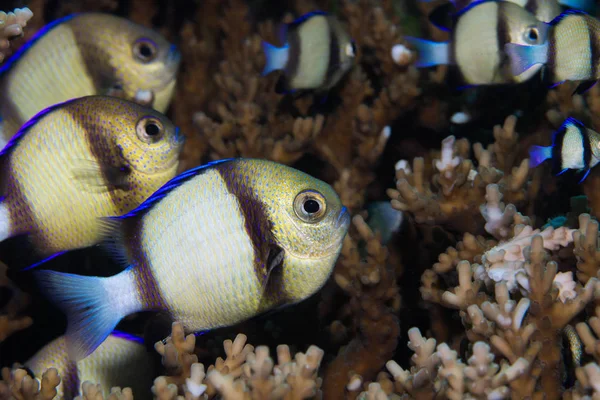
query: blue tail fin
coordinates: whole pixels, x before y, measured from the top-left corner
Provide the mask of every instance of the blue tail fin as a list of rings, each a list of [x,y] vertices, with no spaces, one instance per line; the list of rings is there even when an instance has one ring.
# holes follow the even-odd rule
[[[504,49],[510,60],[511,66],[511,72],[514,76],[518,76],[532,67],[537,64],[545,64],[548,59],[547,52],[548,54],[548,42],[540,45],[522,45],[514,43],[507,43]]]
[[[262,45],[263,51],[265,55],[266,61],[262,74],[264,76],[275,70],[279,70],[285,68],[289,58],[289,45],[287,44],[282,47],[277,47],[266,42],[263,40]]]
[[[559,4],[568,7],[584,11],[588,13],[595,14],[596,10],[596,0],[559,0]]]
[[[415,65],[419,68],[429,67],[439,65],[446,65],[450,64],[450,49],[449,42],[436,42],[408,36],[403,38],[418,51],[418,58]]]
[[[535,145],[530,147],[529,151],[530,159],[530,167],[535,168],[546,160],[552,158],[552,147],[550,146],[544,147]]]
[[[120,304],[116,303],[114,295],[108,293],[106,281],[116,277],[104,278],[78,275],[45,270],[33,272],[41,288],[47,295],[66,315],[68,319],[68,325],[66,335],[66,340],[69,357],[74,361],[81,360],[93,352],[106,338],[113,330],[124,315],[119,312]]]

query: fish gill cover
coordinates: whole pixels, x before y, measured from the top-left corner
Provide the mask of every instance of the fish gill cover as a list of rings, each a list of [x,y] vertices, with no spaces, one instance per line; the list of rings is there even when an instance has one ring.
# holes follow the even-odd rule
[[[121,321],[118,330],[140,337],[163,370],[146,393],[133,393],[125,387],[113,388],[112,398],[209,399],[458,399],[511,398],[582,399],[600,396],[600,325],[599,246],[600,172],[596,167],[580,185],[578,170],[553,176],[550,162],[530,169],[527,150],[534,145],[551,145],[553,134],[569,116],[593,130],[600,130],[600,87],[572,95],[579,82],[547,83],[543,72],[521,84],[464,87],[454,65],[417,70],[415,50],[402,38],[406,35],[441,42],[451,40],[451,33],[437,29],[426,17],[440,2],[376,0],[217,0],[168,2],[139,0],[66,0],[4,1],[3,8],[28,6],[27,10],[1,16],[0,51],[8,57],[48,24],[73,13],[99,11],[117,14],[158,30],[179,47],[183,57],[175,94],[167,114],[187,137],[179,169],[183,172],[215,160],[243,156],[269,159],[303,170],[331,184],[353,215],[352,226],[329,282],[308,301],[199,336],[185,333],[181,324],[164,314],[136,314]],[[261,77],[265,60],[261,40],[278,45],[279,26],[308,13],[325,10],[343,21],[357,48],[355,65],[324,100],[312,93],[296,96],[275,93],[279,73]],[[65,317],[41,295],[27,274],[11,273],[12,264],[0,265],[0,366],[4,367],[0,384],[0,399],[51,399],[61,378],[53,368],[46,371],[38,387],[21,364],[66,329]],[[121,270],[94,251],[62,255],[45,264],[45,268],[88,274],[99,264],[109,276]],[[386,242],[366,223],[368,204],[385,200],[403,216],[401,227]],[[110,389],[87,382],[82,387],[84,398],[108,398]],[[13,243],[0,246],[0,259],[20,251]],[[460,123],[450,122],[461,112]]]

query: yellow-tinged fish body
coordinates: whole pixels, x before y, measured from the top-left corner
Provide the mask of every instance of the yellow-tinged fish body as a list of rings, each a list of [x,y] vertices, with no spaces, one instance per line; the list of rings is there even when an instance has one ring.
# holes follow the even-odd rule
[[[101,385],[106,399],[112,387],[131,387],[135,399],[151,399],[152,397],[150,389],[156,374],[152,357],[142,343],[127,334],[115,333],[108,336],[104,342],[88,357],[77,362],[71,361],[68,356],[65,337],[61,336],[46,345],[24,364],[32,372],[36,379],[40,379],[45,371],[50,368],[56,368],[61,378],[61,382],[57,389],[57,398],[68,400],[81,394],[81,385],[86,381]]]
[[[88,96],[58,104],[32,118],[0,153],[0,240],[19,235],[28,235],[40,256],[49,256],[69,250],[91,246],[99,242],[101,238],[99,218],[128,212],[136,207],[166,182],[175,176],[183,140],[175,127],[165,116],[154,110],[120,98],[105,96]]]
[[[129,267],[120,274],[106,278],[73,275],[50,271],[38,271],[36,275],[40,284],[68,316],[67,342],[71,356],[77,361],[93,351],[124,316],[143,310],[166,310],[174,320],[181,321],[187,331],[200,331],[234,324],[271,309],[301,301],[318,291],[329,277],[341,249],[350,221],[348,212],[331,186],[295,169],[270,161],[254,159],[230,159],[216,162],[184,172],[165,185],[135,210],[123,216],[107,219],[107,236],[116,239],[116,249]]]
[[[3,146],[21,126],[38,112],[49,106],[74,98],[97,94],[105,95],[113,93],[130,100],[139,100],[161,112],[165,112],[173,95],[180,58],[180,52],[159,33],[121,17],[100,13],[85,13],[72,15],[52,23],[41,31],[0,69],[0,115],[2,122]]]

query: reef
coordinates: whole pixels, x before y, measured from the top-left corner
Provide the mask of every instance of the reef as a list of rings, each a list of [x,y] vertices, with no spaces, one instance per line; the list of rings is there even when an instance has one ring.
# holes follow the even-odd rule
[[[414,53],[403,37],[410,34],[446,41],[448,34],[435,28],[426,17],[436,3],[386,0],[289,0],[119,1],[30,0],[9,2],[15,13],[0,14],[0,61],[8,57],[46,24],[73,12],[99,11],[117,14],[158,30],[179,46],[183,56],[175,96],[167,114],[187,137],[180,165],[182,171],[212,160],[237,156],[265,158],[301,169],[331,184],[353,215],[351,228],[330,280],[316,296],[302,303],[228,328],[186,336],[180,323],[166,326],[155,316],[137,315],[126,318],[119,327],[142,337],[161,370],[147,394],[139,394],[126,387],[102,387],[96,382],[82,382],[81,399],[327,399],[600,399],[600,174],[596,167],[582,185],[573,171],[555,177],[547,164],[530,168],[528,150],[531,145],[550,145],[552,132],[569,116],[578,118],[592,129],[600,130],[600,90],[597,85],[583,95],[573,95],[574,85],[567,83],[551,88],[535,82],[499,87],[456,89],[451,66],[417,70]],[[265,63],[260,41],[277,42],[278,26],[314,9],[335,13],[355,39],[356,64],[323,101],[315,92],[297,96],[275,92],[279,73],[260,76]],[[0,399],[53,399],[62,378],[54,368],[33,379],[23,363],[49,341],[65,332],[64,315],[49,306],[33,286],[0,264],[0,336]],[[370,223],[368,205],[384,201],[403,221],[386,241],[380,227]],[[75,262],[56,259],[48,263],[68,271]]]

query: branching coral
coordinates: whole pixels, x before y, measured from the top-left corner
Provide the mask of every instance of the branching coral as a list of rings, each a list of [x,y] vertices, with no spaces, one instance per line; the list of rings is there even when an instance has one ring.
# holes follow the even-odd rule
[[[14,11],[6,13],[0,11],[0,64],[9,53],[10,44],[10,40],[23,34],[23,29],[27,24],[27,23],[33,16],[33,14],[29,8],[26,7],[22,8],[16,8]]]
[[[412,169],[406,161],[401,161],[396,164],[396,189],[389,189],[388,194],[395,209],[413,213],[417,223],[442,224],[450,229],[472,233],[480,233],[481,216],[476,213],[487,194],[489,204],[482,216],[489,222],[486,229],[491,228],[498,218],[509,218],[514,211],[509,209],[504,217],[500,202],[503,197],[517,206],[525,205],[534,195],[528,189],[528,160],[517,163],[514,154],[518,152],[518,136],[515,130],[516,118],[510,115],[502,126],[495,126],[494,131],[495,143],[486,149],[479,144],[474,144],[473,149],[478,162],[477,168],[468,157],[471,146],[466,139],[456,140],[454,136],[447,137],[442,143],[441,152],[433,160],[433,171],[426,167],[424,158],[418,157],[413,160]],[[488,188],[491,183],[497,185]],[[500,231],[494,234],[506,234]]]
[[[2,381],[0,381],[0,399],[5,400],[13,399],[20,400],[52,400],[57,394],[57,388],[60,383],[60,378],[56,369],[52,368],[48,369],[42,376],[41,381],[34,379],[28,375],[26,370],[18,368],[13,369],[12,371],[8,368],[2,368]]]
[[[335,281],[350,297],[350,301],[339,317],[344,318],[350,317],[353,336],[349,343],[343,347],[335,359],[328,365],[324,378],[324,396],[328,399],[342,399],[349,378],[358,374],[360,380],[372,380],[396,349],[399,331],[399,323],[397,315],[401,303],[395,278],[395,267],[388,265],[388,252],[366,224],[360,215],[356,215],[353,220],[354,231],[348,236],[334,274]],[[366,258],[363,262],[359,247],[360,242],[366,242]],[[341,320],[331,326],[342,325]]]

